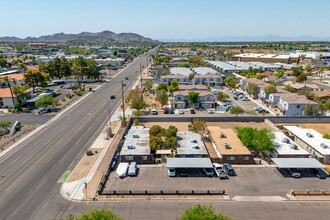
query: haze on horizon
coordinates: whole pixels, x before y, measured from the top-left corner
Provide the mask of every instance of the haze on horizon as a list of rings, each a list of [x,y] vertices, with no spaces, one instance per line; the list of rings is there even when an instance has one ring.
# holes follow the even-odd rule
[[[191,0],[183,0],[179,1],[169,0],[164,2],[148,0],[109,1],[105,0],[97,0],[93,1],[83,0],[78,1],[70,0],[45,1],[41,0],[28,1],[19,0],[2,0],[0,18],[3,22],[0,29],[0,36],[13,36],[24,38],[29,36],[36,37],[62,32],[66,33],[95,32],[109,30],[116,33],[129,32],[136,33],[154,39],[199,39],[213,37],[236,36],[254,36],[277,35],[292,37],[303,36],[307,35],[317,37],[330,37],[329,25],[330,17],[330,1],[324,0],[307,1],[303,0],[280,0],[274,1],[252,0],[248,1],[240,0],[231,1],[217,0],[207,0],[203,1]]]

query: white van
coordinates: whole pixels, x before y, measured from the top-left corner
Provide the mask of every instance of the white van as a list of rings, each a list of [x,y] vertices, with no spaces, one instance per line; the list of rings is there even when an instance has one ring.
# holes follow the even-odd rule
[[[126,177],[129,164],[130,163],[127,163],[123,162],[119,164],[116,171],[116,176],[122,178]]]
[[[129,166],[129,167],[127,175],[130,176],[136,176],[137,174],[137,163],[135,162],[131,162]]]

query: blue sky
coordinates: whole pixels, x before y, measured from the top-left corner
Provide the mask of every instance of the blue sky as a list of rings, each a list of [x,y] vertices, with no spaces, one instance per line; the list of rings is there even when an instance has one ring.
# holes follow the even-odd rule
[[[83,31],[96,32],[106,30],[110,30],[117,33],[126,32],[132,32],[156,39],[184,38],[189,39],[229,36],[247,36],[280,35],[292,37],[306,35],[321,37],[330,37],[330,0],[324,0],[215,0],[169,0],[165,1],[153,0],[128,0],[124,1],[112,0],[1,0],[0,13],[0,36],[16,36],[20,37],[37,36],[61,32],[68,33],[78,33]]]

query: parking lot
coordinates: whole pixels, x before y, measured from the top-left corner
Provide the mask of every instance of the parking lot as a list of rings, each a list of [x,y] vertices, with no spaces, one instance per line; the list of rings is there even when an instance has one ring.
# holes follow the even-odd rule
[[[270,167],[258,167],[254,166],[248,167],[244,166],[236,167],[234,166],[237,176],[231,176],[226,180],[221,180],[216,177],[206,177],[204,173],[198,169],[190,169],[187,177],[169,177],[167,173],[167,167],[164,165],[139,165],[138,175],[135,177],[128,177],[121,179],[116,177],[116,173],[115,171],[111,173],[105,187],[104,192],[112,190],[196,190],[225,190],[231,198],[232,197],[237,195],[242,196],[286,196],[289,190],[303,191],[308,190],[329,190],[330,177],[323,181],[313,176],[307,177],[303,175],[303,178],[296,179],[291,177],[286,172],[279,172],[278,168]]]

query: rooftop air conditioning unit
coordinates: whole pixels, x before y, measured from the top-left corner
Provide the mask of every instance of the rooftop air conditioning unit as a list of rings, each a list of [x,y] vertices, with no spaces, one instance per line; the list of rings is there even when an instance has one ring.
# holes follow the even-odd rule
[[[324,149],[328,149],[329,148],[326,144],[322,143],[319,145]]]
[[[220,134],[221,139],[222,138],[226,138],[225,134],[222,132]]]
[[[284,143],[290,143],[290,140],[287,138],[283,138],[282,141]]]
[[[131,145],[130,146],[129,144],[128,149],[135,149],[135,146]]]
[[[133,138],[138,138],[141,137],[137,134],[133,134]]]
[[[306,133],[306,136],[310,138],[311,138],[315,137],[310,133]]]
[[[197,145],[193,146],[193,149],[199,149],[201,148]]]
[[[230,145],[227,143],[224,144],[224,145],[226,149],[231,149]]]
[[[192,139],[191,142],[193,143],[197,143],[197,140],[196,139]]]
[[[291,149],[298,150],[298,149],[297,145],[293,144],[291,144],[289,145]]]

